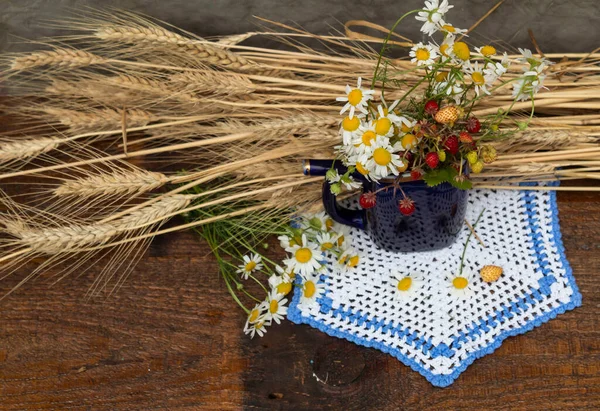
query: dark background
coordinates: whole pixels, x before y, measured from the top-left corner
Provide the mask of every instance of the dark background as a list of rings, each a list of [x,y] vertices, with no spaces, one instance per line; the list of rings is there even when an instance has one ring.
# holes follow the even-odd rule
[[[398,17],[407,11],[422,7],[423,0],[389,1],[369,0],[0,0],[0,51],[23,49],[23,45],[15,44],[10,35],[32,39],[54,34],[53,30],[41,28],[39,22],[45,19],[59,19],[74,8],[110,6],[144,13],[204,36],[239,33],[258,29],[255,15],[286,23],[295,23],[312,32],[327,33],[341,28],[343,22],[362,19],[375,22],[389,28]],[[596,0],[559,1],[553,0],[506,0],[497,11],[481,24],[477,31],[477,39],[490,39],[507,42],[516,47],[532,47],[526,29],[531,28],[543,52],[581,52],[590,51],[599,46],[600,2]],[[495,4],[497,0],[451,0],[454,7],[447,16],[456,27],[469,28]],[[417,22],[410,18],[397,31],[416,40],[422,39]]]

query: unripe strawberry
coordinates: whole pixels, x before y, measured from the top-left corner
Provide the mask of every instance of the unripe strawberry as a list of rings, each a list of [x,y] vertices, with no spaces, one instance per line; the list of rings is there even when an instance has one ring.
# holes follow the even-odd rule
[[[484,145],[481,149],[481,156],[484,163],[488,164],[494,162],[497,158],[497,152],[495,148],[493,146],[489,145]]]
[[[483,280],[487,282],[493,282],[497,281],[500,277],[502,275],[503,271],[502,267],[493,265],[487,265],[483,267],[482,267],[480,271],[480,274]]]
[[[459,135],[459,140],[463,143],[467,144],[471,144],[475,142],[474,141],[472,137],[468,132],[464,131],[461,131]]]
[[[476,151],[470,151],[466,156],[469,163],[470,164],[472,165],[479,161],[478,154]]]
[[[438,156],[440,161],[443,162],[446,160],[446,152],[442,150],[438,151]]]
[[[471,165],[471,171],[476,174],[480,174],[484,167],[484,166],[483,162],[479,161],[478,161]]]
[[[451,124],[455,123],[458,118],[459,114],[458,109],[454,106],[447,106],[442,108],[437,112],[435,116],[435,120],[439,123],[444,124]]]

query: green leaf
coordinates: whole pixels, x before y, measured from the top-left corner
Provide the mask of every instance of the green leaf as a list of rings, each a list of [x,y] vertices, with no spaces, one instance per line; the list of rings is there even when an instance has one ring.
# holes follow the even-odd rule
[[[459,175],[457,171],[453,167],[449,167],[448,170],[449,174],[449,178],[448,180],[451,185],[456,188],[463,190],[471,189],[472,188],[472,184],[471,180],[465,177],[465,179],[461,181],[457,180],[458,175]]]
[[[424,174],[423,178],[427,185],[431,187],[434,187],[449,181],[450,175],[448,168],[444,167],[436,170],[432,170]]]

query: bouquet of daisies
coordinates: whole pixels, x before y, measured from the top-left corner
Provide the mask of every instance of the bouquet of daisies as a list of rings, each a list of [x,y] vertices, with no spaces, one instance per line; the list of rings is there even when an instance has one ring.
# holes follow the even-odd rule
[[[425,8],[407,13],[397,21],[395,26],[408,14],[416,14],[416,19],[423,22],[421,30],[431,38],[427,44],[421,42],[412,47],[409,54],[415,66],[411,70],[422,78],[399,98],[389,104],[385,100],[385,83],[396,83],[395,73],[388,71],[388,62],[383,58],[384,44],[370,87],[365,88],[360,77],[355,87],[346,86],[346,95],[336,99],[344,104],[339,114],[347,114],[341,122],[340,131],[342,143],[337,149],[337,157],[348,169],[342,176],[333,168],[327,175],[333,194],[339,194],[344,189],[352,189],[358,186],[355,176],[378,182],[385,179],[424,180],[430,187],[447,182],[460,189],[470,189],[469,172],[479,173],[497,158],[496,148],[486,143],[527,127],[528,121],[515,123],[514,130],[498,127],[510,111],[501,111],[485,119],[480,119],[471,114],[474,105],[508,82],[501,81],[510,64],[522,64],[523,76],[513,80],[513,106],[517,101],[532,99],[531,119],[535,94],[543,87],[544,71],[551,63],[545,59],[534,57],[530,51],[519,49],[523,57],[516,62],[510,61],[506,53],[500,56],[495,47],[487,45],[472,50],[462,39],[467,32],[446,22],[445,15],[452,6],[446,1],[431,0],[425,2]],[[362,205],[368,207],[375,199],[373,193],[366,193],[361,200]],[[407,213],[415,209],[409,203],[405,208]],[[380,90],[374,90],[377,83],[383,84]],[[408,72],[397,72],[397,76]]]

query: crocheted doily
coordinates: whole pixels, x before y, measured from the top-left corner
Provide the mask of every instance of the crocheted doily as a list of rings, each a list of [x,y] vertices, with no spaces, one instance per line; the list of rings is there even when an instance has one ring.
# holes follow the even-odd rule
[[[476,229],[486,248],[472,237],[467,248],[463,274],[470,277],[469,287],[457,296],[447,279],[457,272],[469,229],[465,228],[452,246],[439,251],[415,253],[393,253],[376,248],[366,233],[356,229],[351,230],[352,246],[361,254],[361,264],[353,271],[339,272],[329,260],[321,279],[326,291],[314,305],[300,304],[300,292],[297,287],[287,318],[296,323],[306,323],[329,334],[389,353],[427,378],[435,386],[448,386],[476,359],[491,353],[508,337],[523,333],[581,304],[581,298],[564,253],[559,226],[555,191],[515,191],[471,190],[466,218],[472,224],[485,207],[484,213]],[[398,290],[398,273],[413,274],[419,285],[415,291],[404,296]],[[497,282],[487,283],[480,278],[479,269],[485,265],[500,265],[505,271]]]

